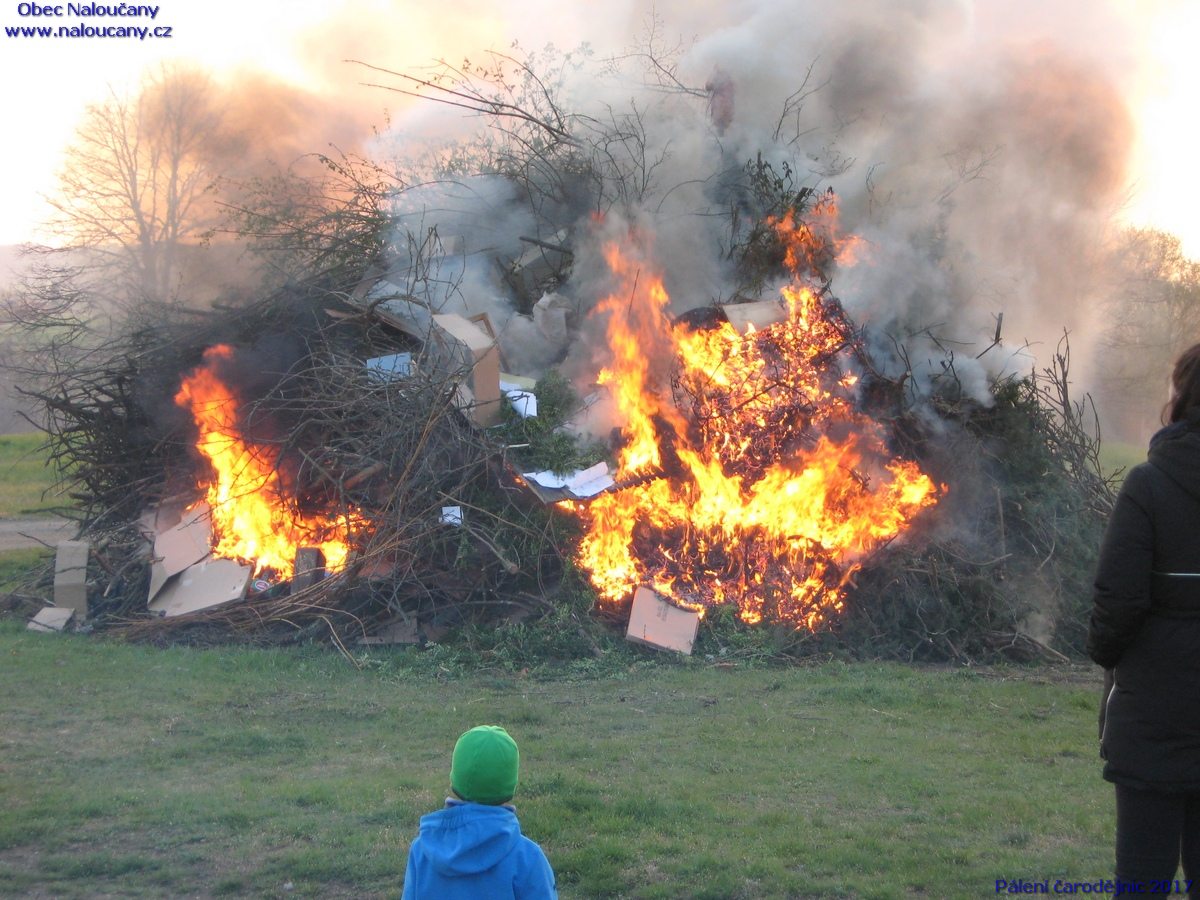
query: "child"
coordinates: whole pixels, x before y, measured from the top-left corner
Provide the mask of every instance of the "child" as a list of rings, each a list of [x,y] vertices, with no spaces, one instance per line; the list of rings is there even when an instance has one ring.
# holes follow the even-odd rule
[[[447,797],[445,809],[421,817],[418,836],[411,845],[405,876],[402,900],[491,900],[495,898],[557,900],[554,875],[540,846],[522,834],[511,800],[518,782],[519,752],[515,741],[499,726],[477,726],[463,734],[454,747],[451,770],[452,797]]]

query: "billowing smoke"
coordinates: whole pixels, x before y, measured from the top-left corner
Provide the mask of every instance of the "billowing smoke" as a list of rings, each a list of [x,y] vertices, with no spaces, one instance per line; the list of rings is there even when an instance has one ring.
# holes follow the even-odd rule
[[[947,352],[954,353],[954,371],[967,393],[985,399],[988,379],[999,373],[1025,372],[1052,353],[1065,329],[1073,343],[1073,379],[1085,386],[1105,295],[1106,242],[1127,190],[1135,129],[1122,90],[1134,68],[1119,51],[1127,23],[1091,2],[984,4],[962,0],[852,0],[838,4],[749,2],[699,13],[689,4],[616,5],[583,65],[565,67],[558,99],[563,109],[618,131],[636,124],[634,145],[607,143],[604,163],[637,189],[592,192],[592,207],[553,211],[575,238],[574,274],[564,293],[583,308],[598,297],[604,278],[590,233],[596,211],[649,234],[676,312],[732,298],[730,210],[737,207],[746,162],[762,158],[778,173],[788,166],[797,187],[832,188],[839,195],[844,228],[869,242],[857,265],[835,272],[833,289],[887,358],[893,339],[903,342],[918,385],[938,376]],[[492,314],[510,361],[536,375],[551,362],[528,318],[514,315],[497,265],[526,251],[517,235],[547,239],[545,210],[531,210],[497,178],[468,178],[411,192],[396,211],[401,233],[452,236],[461,255],[439,259],[444,282],[457,288],[435,298],[439,306]],[[460,141],[480,119],[380,92],[404,108],[380,149],[400,158],[445,133]],[[578,41],[580,22],[558,25],[559,56]],[[586,373],[591,355],[585,345],[572,350],[567,366]],[[355,58],[398,69],[395,53],[381,59]],[[522,20],[498,14],[505,24],[520,30]],[[1002,316],[1001,345],[989,349]]]
[[[987,378],[1004,371],[1024,371],[1054,349],[1064,329],[1071,333],[1076,377],[1086,382],[1089,351],[1098,333],[1105,240],[1127,186],[1134,127],[1117,80],[1125,61],[1111,51],[1121,23],[1093,4],[975,4],[953,0],[783,4],[756,0],[701,18],[659,5],[656,20],[632,9],[629,20],[644,29],[605,66],[601,50],[567,82],[563,96],[567,108],[606,121],[635,111],[644,134],[643,161],[624,160],[631,177],[645,181],[636,197],[602,197],[602,211],[644,226],[678,311],[729,297],[733,290],[727,258],[729,213],[741,167],[760,156],[781,171],[786,162],[799,185],[835,189],[841,200],[843,225],[870,244],[863,261],[836,273],[833,288],[851,313],[886,345],[893,336],[905,342],[917,378],[937,376],[947,348],[955,353],[955,371],[968,392],[984,398]],[[485,195],[474,216],[458,202],[453,212],[470,249],[499,246],[511,212],[498,215],[495,189],[469,188]],[[578,245],[571,291],[586,303],[597,291],[583,222],[593,210],[581,210],[575,231]],[[499,295],[494,268],[466,272],[483,280],[475,295]],[[1001,313],[1003,344],[974,359],[992,342]],[[426,110],[420,130],[432,127]]]
[[[684,61],[698,73],[719,69],[736,87],[732,124],[721,139],[727,156],[750,158],[760,150],[806,168],[809,184],[833,186],[841,198],[844,226],[871,242],[866,261],[838,273],[833,286],[853,314],[873,330],[909,339],[917,363],[921,342],[910,337],[929,328],[944,346],[961,347],[956,371],[977,393],[984,383],[972,357],[989,345],[999,313],[1004,313],[1004,345],[983,358],[991,374],[1004,365],[1027,365],[1028,359],[1012,360],[1012,351],[1030,340],[1033,357],[1053,349],[1064,327],[1073,334],[1079,364],[1097,332],[1098,270],[1107,230],[1124,197],[1134,128],[1120,92],[1108,39],[1118,32],[1095,5],[1055,4],[1052,11],[1005,6],[1005,22],[986,4],[922,0],[887,4],[863,1],[841,4],[749,4],[740,23],[701,38]]]

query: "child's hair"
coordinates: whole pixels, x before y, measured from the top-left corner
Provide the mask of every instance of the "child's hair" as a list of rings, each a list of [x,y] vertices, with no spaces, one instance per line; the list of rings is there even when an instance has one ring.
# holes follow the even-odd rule
[[[503,727],[492,725],[482,725],[471,729],[460,736],[453,751],[451,773],[451,788],[458,797],[467,801],[491,805],[499,805],[512,799],[518,782],[519,768],[519,752],[516,743]]]

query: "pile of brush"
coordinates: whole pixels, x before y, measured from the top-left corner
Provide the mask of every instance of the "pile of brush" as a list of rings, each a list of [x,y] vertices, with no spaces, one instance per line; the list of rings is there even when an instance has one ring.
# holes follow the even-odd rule
[[[325,632],[340,644],[398,622],[424,630],[487,617],[512,617],[546,605],[562,573],[563,528],[523,486],[508,461],[504,427],[482,430],[462,412],[461,385],[467,373],[439,371],[423,365],[420,342],[383,324],[372,312],[323,291],[285,292],[244,309],[178,314],[115,339],[53,372],[31,393],[47,410],[47,442],[84,540],[90,543],[89,611],[97,627],[121,628],[132,637],[288,640]],[[230,346],[235,371],[242,359],[245,376],[237,379],[237,427],[242,439],[269,458],[282,490],[276,499],[301,514],[341,515],[350,552],[345,566],[303,587],[262,572],[263,582],[244,599],[177,618],[153,616],[147,609],[153,551],[147,513],[169,505],[199,502],[206,463],[196,454],[197,425],[175,400],[182,378],[217,343]],[[417,362],[403,377],[372,372],[365,360],[396,351],[409,351]]]

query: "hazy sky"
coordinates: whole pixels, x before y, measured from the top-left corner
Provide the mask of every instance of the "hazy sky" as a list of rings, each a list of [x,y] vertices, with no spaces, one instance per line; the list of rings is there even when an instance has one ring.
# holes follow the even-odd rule
[[[0,8],[0,27],[45,26],[170,26],[170,39],[11,37],[0,33],[0,74],[6,111],[4,139],[0,144],[0,245],[33,239],[46,211],[38,196],[53,191],[61,153],[88,103],[102,100],[109,89],[126,90],[146,67],[165,59],[196,61],[226,80],[252,68],[340,99],[377,125],[383,123],[386,107],[396,108],[398,97],[360,87],[361,71],[343,62],[349,56],[396,68],[412,68],[441,55],[457,59],[518,41],[530,49],[552,41],[561,48],[588,41],[602,53],[616,53],[631,42],[651,6],[643,0],[453,0],[439,4],[398,0],[360,0],[338,4],[306,0],[160,0],[156,18],[80,17],[61,4],[62,15],[20,15],[29,5],[7,0]],[[1041,0],[1035,5],[1042,28],[1054,28],[1062,41],[1088,44],[1094,53],[1111,53],[1124,73],[1120,80],[1139,127],[1140,141],[1130,183],[1130,218],[1177,233],[1193,256],[1200,255],[1200,213],[1189,189],[1194,160],[1200,157],[1200,128],[1193,123],[1200,99],[1200,57],[1194,42],[1200,31],[1200,4],[1190,0]],[[664,0],[654,5],[672,34],[690,40],[737,19],[737,1],[708,5]],[[962,7],[983,26],[1021,34],[1021,5],[1002,0],[962,0]],[[889,3],[878,3],[880,17],[889,15]],[[1106,27],[1092,27],[1093,9]]]

